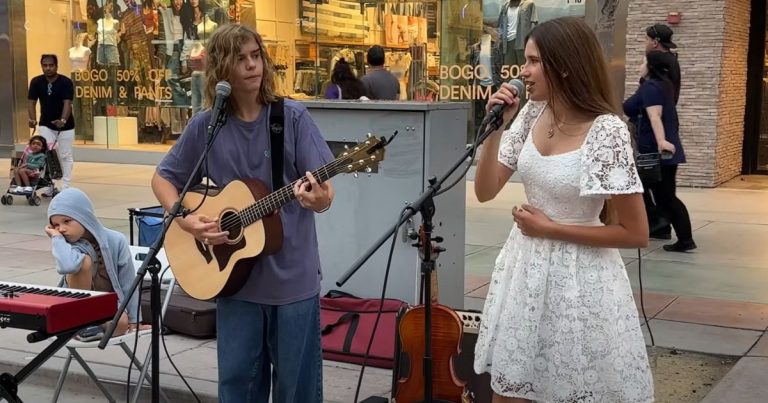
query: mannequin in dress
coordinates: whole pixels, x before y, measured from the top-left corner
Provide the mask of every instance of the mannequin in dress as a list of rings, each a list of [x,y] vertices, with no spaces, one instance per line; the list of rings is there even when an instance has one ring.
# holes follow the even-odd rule
[[[196,26],[198,40],[194,41],[189,57],[188,66],[191,70],[191,106],[193,115],[202,110],[203,91],[205,84],[204,76],[205,62],[205,50],[204,43],[210,35],[214,32],[218,25],[206,14],[201,22]]]
[[[96,30],[98,43],[97,52],[97,64],[104,66],[116,66],[120,65],[119,54],[117,47],[119,39],[119,21],[113,17],[114,4],[114,0],[106,0],[103,7],[103,17],[97,20],[97,28]]]
[[[79,72],[87,70],[89,64],[91,52],[88,41],[89,37],[87,33],[79,33],[77,37],[75,46],[71,47],[68,52],[73,72]]]
[[[71,78],[75,87],[75,95],[72,107],[72,113],[77,124],[75,135],[78,140],[93,140],[93,99],[85,96],[85,93],[79,93],[78,89],[92,86],[92,82],[87,78],[88,74],[77,74],[77,73],[89,70],[90,58],[92,52],[90,48],[93,44],[91,37],[85,32],[77,34],[75,45],[68,50],[68,54],[71,66],[72,73]]]

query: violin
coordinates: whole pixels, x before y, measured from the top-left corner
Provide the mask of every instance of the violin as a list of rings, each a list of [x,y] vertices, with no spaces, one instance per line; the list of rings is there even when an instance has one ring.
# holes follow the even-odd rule
[[[454,310],[437,302],[437,278],[436,273],[433,269],[428,280],[422,275],[423,286],[427,288],[426,281],[431,281],[429,287],[435,291],[429,302],[431,310],[431,344],[432,402],[451,402],[456,403],[469,402],[468,392],[465,387],[466,383],[458,378],[454,370],[454,359],[461,351],[461,342],[463,335],[463,325],[461,319]],[[410,403],[425,402],[425,364],[424,360],[426,347],[425,339],[426,315],[426,306],[422,304],[411,308],[401,318],[398,326],[401,349],[400,357],[409,364],[407,370],[403,370],[398,381],[395,396],[396,403]],[[424,248],[431,248],[426,260],[433,262],[428,256],[437,256],[443,249],[432,243],[433,240],[442,241],[439,237],[431,240],[422,227],[419,233],[419,251],[424,261]]]

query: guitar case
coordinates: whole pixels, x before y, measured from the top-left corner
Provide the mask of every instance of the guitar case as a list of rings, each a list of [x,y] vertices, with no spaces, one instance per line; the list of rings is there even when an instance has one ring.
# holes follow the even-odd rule
[[[163,319],[162,328],[178,333],[198,338],[214,338],[216,335],[216,302],[198,300],[189,296],[179,287],[175,287]],[[141,304],[142,318],[151,318],[150,303],[149,281],[145,281],[145,292],[142,293]],[[161,302],[164,301],[167,290],[161,290]]]

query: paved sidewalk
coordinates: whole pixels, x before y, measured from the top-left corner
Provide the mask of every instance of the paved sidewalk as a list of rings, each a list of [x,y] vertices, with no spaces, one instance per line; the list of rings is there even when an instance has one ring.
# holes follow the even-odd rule
[[[711,402],[760,402],[768,392],[768,382],[763,381],[768,365],[768,341],[764,335],[768,324],[768,203],[768,179],[747,177],[717,189],[684,189],[680,192],[694,219],[694,236],[700,249],[688,254],[669,253],[661,249],[662,242],[654,241],[638,255],[636,250],[622,250],[632,284],[638,286],[638,270],[642,262],[645,310],[657,345],[685,350],[743,357],[704,401]],[[472,185],[468,182],[465,282],[465,309],[482,309],[494,260],[512,225],[510,209],[524,201],[522,186],[516,182],[508,185],[495,200],[480,206],[472,195]],[[42,230],[47,202],[39,207],[28,206],[17,197],[14,206],[0,206],[0,280],[52,285],[58,280],[50,254],[50,245]],[[109,227],[128,233],[127,208],[153,205],[155,201],[148,185],[153,166],[77,163],[74,183],[91,196],[100,219]],[[170,334],[165,340],[171,357],[203,401],[216,401],[216,357],[215,340],[201,340]],[[346,402],[352,401],[360,367],[327,361],[324,366],[325,401]],[[0,373],[22,365],[43,348],[45,343],[27,344],[24,332],[13,329],[0,330]],[[123,352],[116,350],[88,351],[84,355],[101,375],[124,383],[127,373]],[[173,370],[165,353],[161,352],[161,382],[175,401],[191,401],[191,396]],[[52,390],[65,356],[60,352],[31,378],[36,383],[28,389],[38,397],[48,384]],[[391,371],[368,368],[360,397],[373,395],[386,396],[390,392]],[[103,398],[91,385],[78,365],[73,362],[64,395],[71,400],[74,392],[85,393],[99,401]],[[147,340],[141,340],[138,353],[143,357]],[[115,396],[124,396],[124,389],[115,386]],[[0,167],[8,166],[8,160],[0,159]]]

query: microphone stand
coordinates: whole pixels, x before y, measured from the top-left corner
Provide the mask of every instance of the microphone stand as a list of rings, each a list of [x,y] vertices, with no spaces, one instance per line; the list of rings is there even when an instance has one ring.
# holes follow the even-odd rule
[[[159,365],[159,342],[161,322],[160,284],[159,273],[162,268],[156,256],[161,248],[166,234],[173,220],[177,217],[185,216],[188,212],[183,209],[182,202],[192,185],[192,181],[206,160],[211,147],[221,128],[227,120],[227,113],[221,113],[216,121],[209,124],[208,129],[208,139],[204,150],[171,210],[163,219],[163,227],[160,234],[150,247],[140,267],[137,271],[136,276],[129,292],[115,314],[97,348],[104,349],[112,336],[119,319],[125,310],[132,296],[138,287],[140,287],[147,272],[151,275],[150,299],[151,321],[151,383],[152,403],[158,403],[160,390],[159,379],[160,374]],[[141,389],[142,385],[138,384],[137,391]]]
[[[422,225],[424,236],[421,241],[424,251],[421,263],[421,284],[423,292],[422,299],[425,306],[425,351],[423,359],[424,381],[423,403],[436,403],[445,402],[441,400],[433,400],[432,381],[431,326],[431,304],[432,294],[430,278],[432,273],[436,268],[435,261],[432,257],[432,241],[440,241],[439,237],[432,238],[432,219],[436,210],[434,201],[434,197],[441,188],[444,182],[465,162],[468,157],[473,156],[477,148],[488,136],[499,128],[503,122],[501,114],[484,119],[479,132],[481,133],[477,140],[440,179],[433,176],[428,179],[429,185],[416,200],[407,206],[397,225],[385,233],[337,280],[336,285],[342,287],[362,266],[390,237],[395,235],[402,224],[406,222],[418,212],[421,213]]]

